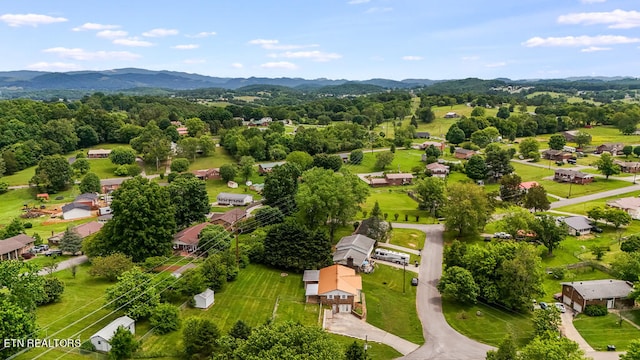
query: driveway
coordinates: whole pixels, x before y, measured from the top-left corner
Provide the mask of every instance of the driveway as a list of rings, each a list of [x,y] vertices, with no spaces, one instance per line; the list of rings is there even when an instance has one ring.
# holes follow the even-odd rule
[[[587,357],[596,360],[618,360],[620,355],[624,352],[617,352],[595,351],[584,339],[576,329],[573,323],[573,310],[567,306],[567,311],[561,315],[562,325],[564,336],[578,344],[580,348],[584,351]]]
[[[56,269],[52,272],[56,272],[64,270],[70,268],[75,265],[80,265],[88,261],[88,257],[85,255],[80,255],[60,262],[58,263]],[[47,269],[43,269],[38,272],[38,275],[44,276],[49,274],[49,271]]]

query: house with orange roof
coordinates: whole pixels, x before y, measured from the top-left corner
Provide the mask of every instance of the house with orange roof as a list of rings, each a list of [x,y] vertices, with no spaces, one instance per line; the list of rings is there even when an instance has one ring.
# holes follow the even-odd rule
[[[303,277],[305,292],[306,302],[311,303],[318,303],[330,305],[334,313],[343,312],[351,312],[355,305],[361,301],[362,283],[361,276],[356,274],[355,270],[341,265],[336,264],[319,270],[305,270]]]
[[[535,181],[528,181],[526,182],[521,182],[519,186],[520,189],[525,192],[528,192],[529,189],[535,186],[539,186],[539,183]]]

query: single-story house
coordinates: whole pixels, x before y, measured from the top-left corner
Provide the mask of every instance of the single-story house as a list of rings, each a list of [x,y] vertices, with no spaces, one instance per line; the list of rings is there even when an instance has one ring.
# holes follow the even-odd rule
[[[36,240],[25,234],[20,234],[15,236],[1,240],[0,241],[0,260],[15,260],[19,259],[21,255],[29,251],[29,250],[33,245]]]
[[[206,309],[213,305],[215,301],[214,296],[214,291],[208,288],[203,292],[195,295],[194,296],[194,306],[195,308]]]
[[[206,226],[211,225],[208,221],[203,223],[197,224],[184,229],[175,234],[173,240],[173,248],[176,250],[180,250],[190,252],[195,252],[198,248],[199,240],[199,236],[201,232]]]
[[[472,156],[476,154],[476,152],[475,151],[461,148],[456,148],[454,152],[454,157],[458,159],[462,159],[467,160],[471,158]]]
[[[430,138],[430,133],[428,132],[416,132],[415,134],[415,138],[423,138],[427,139]]]
[[[407,173],[389,173],[385,174],[385,180],[387,181],[388,185],[408,185],[412,183],[414,177],[413,174]]]
[[[72,227],[71,230],[79,234],[82,239],[101,230],[104,225],[104,222],[94,221]],[[57,245],[64,235],[64,232],[60,232],[48,238],[48,243],[51,245]]]
[[[85,204],[77,203],[74,202],[63,206],[62,205],[63,219],[67,220],[84,218],[92,216],[91,207]]]
[[[626,173],[636,173],[640,172],[640,162],[627,162],[616,160],[614,160],[614,164],[618,165],[620,168],[621,172]]]
[[[640,220],[640,197],[627,197],[608,201],[607,204],[608,206],[616,208],[623,210],[629,214],[633,219]]]
[[[427,141],[426,141],[419,145],[420,150],[421,149],[424,150],[430,147],[431,146],[433,146],[442,152],[444,152],[445,148],[445,144],[441,142]]]
[[[111,150],[107,149],[96,149],[92,150],[89,150],[88,153],[87,157],[90,159],[95,158],[108,158],[111,152]]]
[[[554,181],[570,182],[576,184],[586,184],[591,183],[594,179],[593,174],[583,173],[579,171],[564,169],[556,169],[554,175]]]
[[[225,205],[242,206],[247,205],[253,202],[253,196],[246,194],[224,193],[225,192],[217,194],[217,201],[218,205]]]
[[[103,194],[108,194],[116,190],[120,187],[122,183],[131,178],[114,178],[110,179],[107,179],[101,180],[101,190]]]
[[[336,264],[319,270],[305,270],[303,277],[303,281],[305,284],[305,291],[306,301],[310,303],[319,303],[331,305],[334,313],[341,312],[351,312],[356,303],[360,302],[362,287],[362,279],[353,269],[340,265]]]
[[[598,153],[608,152],[615,156],[622,153],[622,149],[624,148],[624,144],[622,143],[605,143],[603,144],[598,146],[596,149],[595,153],[600,154]]]
[[[180,136],[184,136],[188,135],[188,128],[183,126],[176,128],[177,131]]]
[[[526,182],[521,182],[519,186],[520,189],[525,192],[528,192],[529,189],[535,186],[539,186],[539,183],[535,181],[528,181]]]
[[[570,152],[565,151],[561,150],[548,149],[542,152],[542,157],[545,159],[555,161],[560,161],[569,160],[567,159],[573,158],[573,154]]]
[[[220,225],[226,228],[230,227],[234,225],[239,221],[243,219],[247,216],[245,209],[241,208],[235,208],[231,210],[224,213],[213,214],[213,215],[210,219],[210,223],[213,224]]]
[[[444,116],[444,118],[457,118],[460,116],[455,112],[447,112]]]
[[[627,307],[632,307],[634,303],[634,299],[627,299],[628,295],[633,291],[633,284],[622,280],[606,279],[602,280],[566,282],[561,283],[562,287],[562,302],[573,308],[576,312],[582,312],[587,305],[605,305],[607,309]]]
[[[74,199],[74,203],[82,204],[90,206],[92,209],[98,206],[98,201],[99,197],[98,194],[92,193],[84,193],[79,195]]]
[[[450,167],[446,165],[438,163],[439,162],[436,162],[426,165],[426,169],[430,172],[432,176],[442,178],[446,178],[450,171]]]
[[[562,220],[567,226],[568,234],[577,236],[589,234],[593,225],[591,224],[590,220],[583,216],[570,216],[572,217],[567,217]]]
[[[333,255],[333,262],[336,264],[340,264],[354,269],[358,271],[362,268],[368,265],[370,256],[373,251],[376,241],[362,234],[357,234],[355,235],[345,236],[337,243],[335,252]]]
[[[259,174],[264,174],[269,173],[276,167],[284,164],[285,162],[283,161],[279,161],[281,162],[274,162],[259,164],[258,166],[258,170]]]
[[[567,142],[575,142],[575,140],[580,131],[576,130],[572,130],[570,131],[564,131],[562,134],[565,138]],[[591,135],[589,135],[589,138],[591,138]]]
[[[127,316],[123,316],[114,320],[106,326],[90,337],[91,342],[97,351],[108,352],[111,350],[111,346],[110,342],[113,336],[119,327],[122,327],[128,330],[133,334],[135,334],[135,321]]]
[[[219,179],[221,178],[220,173],[220,169],[218,168],[212,168],[210,169],[205,169],[197,170],[193,171],[193,173],[196,177],[197,178],[202,180]]]

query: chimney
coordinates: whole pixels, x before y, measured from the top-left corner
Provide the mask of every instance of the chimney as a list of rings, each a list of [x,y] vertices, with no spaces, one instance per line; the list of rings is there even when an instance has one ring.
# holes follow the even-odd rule
[[[354,262],[352,257],[348,257],[347,260],[347,266],[351,268],[354,268]]]

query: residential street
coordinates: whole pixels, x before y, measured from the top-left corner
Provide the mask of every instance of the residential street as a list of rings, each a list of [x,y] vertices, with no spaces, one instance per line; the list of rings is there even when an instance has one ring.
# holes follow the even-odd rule
[[[551,209],[553,209],[569,205],[577,204],[603,198],[619,195],[625,194],[631,192],[640,190],[640,183],[635,185],[631,185],[626,187],[597,193],[578,197],[568,199],[564,199],[550,204]],[[583,186],[581,185],[574,185],[577,186]]]

